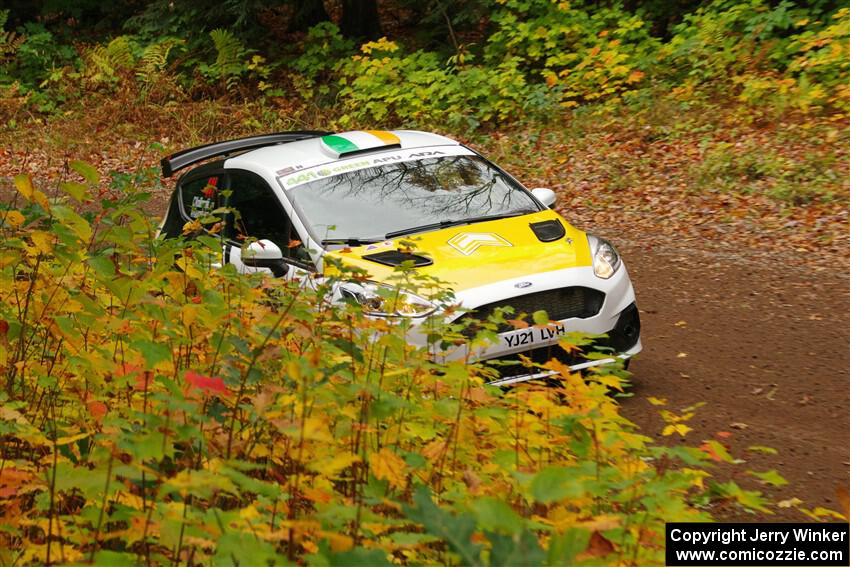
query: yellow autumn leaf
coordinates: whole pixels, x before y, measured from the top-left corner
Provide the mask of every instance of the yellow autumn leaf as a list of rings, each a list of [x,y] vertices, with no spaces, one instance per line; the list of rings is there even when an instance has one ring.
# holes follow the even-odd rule
[[[24,222],[25,218],[19,211],[15,210],[11,210],[6,213],[4,219],[4,223],[14,228],[21,226]]]
[[[650,395],[647,399],[652,405],[656,406],[660,406],[668,404],[666,399],[662,399],[651,396]]]
[[[667,436],[677,433],[683,437],[689,432],[693,429],[682,423],[677,423],[668,425],[662,430],[662,435]]]
[[[203,229],[203,225],[197,220],[193,220],[185,223],[182,229],[182,235],[190,235],[193,233],[201,231]]]
[[[175,261],[175,265],[179,267],[183,272],[191,278],[197,279],[202,278],[203,275],[201,273],[188,259],[184,257],[180,257]]]
[[[249,507],[243,508],[239,511],[239,515],[240,519],[247,520],[254,519],[260,516],[260,514],[254,505],[250,505]]]
[[[37,252],[44,254],[49,254],[52,249],[53,236],[51,234],[44,231],[33,231],[30,235]]]
[[[14,177],[14,184],[17,190],[28,200],[32,200],[34,189],[30,175],[20,174]]]
[[[71,436],[67,436],[58,438],[55,443],[56,446],[60,446],[67,445],[85,438],[89,437],[90,433],[86,432]]]
[[[48,211],[50,210],[50,206],[46,195],[42,192],[34,189],[32,196],[32,200],[38,204],[44,209]]]
[[[318,535],[326,539],[330,545],[332,551],[337,553],[350,550],[354,545],[354,540],[349,536],[333,532],[325,531],[320,531]]]
[[[382,448],[379,452],[370,454],[369,461],[372,474],[379,480],[387,480],[394,488],[403,488],[406,482],[406,463],[397,455],[386,448]]]
[[[359,456],[344,452],[335,455],[331,458],[318,461],[310,464],[310,468],[330,478],[336,477],[339,473],[353,464],[361,460]]]
[[[193,304],[186,304],[181,307],[183,322],[186,327],[190,327],[197,317],[198,313],[198,306]]]
[[[604,385],[610,388],[623,392],[622,382],[620,378],[614,375],[602,375],[594,378],[595,380]]]

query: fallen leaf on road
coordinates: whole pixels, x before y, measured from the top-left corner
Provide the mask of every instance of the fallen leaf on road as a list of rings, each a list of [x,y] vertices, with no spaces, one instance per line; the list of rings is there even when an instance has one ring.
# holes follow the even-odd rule
[[[749,474],[759,479],[762,483],[777,487],[787,485],[789,482],[774,469],[762,472],[748,471]]]
[[[799,499],[795,497],[790,499],[784,500],[781,501],[777,504],[779,508],[788,508],[797,506],[803,502]]]
[[[777,450],[771,447],[764,446],[758,445],[748,446],[747,450],[754,452],[757,452],[765,454],[769,454],[773,455],[778,454]]]
[[[677,358],[684,358],[688,356],[687,353],[681,352],[677,354]]]
[[[722,438],[728,438],[732,436],[732,433],[727,431],[718,431],[717,433],[716,431],[716,436]]]
[[[744,423],[740,422],[734,422],[730,424],[730,427],[736,429],[743,430],[748,428],[748,425]]]
[[[677,327],[685,327],[687,326],[687,322],[683,320],[681,320],[675,323],[676,328]]]
[[[646,399],[654,406],[659,406],[666,405],[667,401],[666,399],[661,399],[651,396]]]
[[[690,378],[690,375],[684,373],[680,373],[680,377],[687,379]]]

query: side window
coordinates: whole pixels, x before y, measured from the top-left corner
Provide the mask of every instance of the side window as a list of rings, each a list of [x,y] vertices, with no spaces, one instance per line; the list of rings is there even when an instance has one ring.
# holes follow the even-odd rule
[[[200,219],[208,216],[223,204],[221,193],[221,175],[211,175],[200,177],[186,181],[181,184],[180,191],[182,210],[185,217],[192,220]]]
[[[287,257],[301,262],[310,263],[310,257],[305,247],[299,241],[290,221],[273,191],[262,178],[250,172],[232,171],[228,174],[230,179],[229,188],[231,193],[228,206],[239,213],[233,220],[233,225],[230,229],[230,236],[241,242],[247,238],[266,239],[276,243]]]

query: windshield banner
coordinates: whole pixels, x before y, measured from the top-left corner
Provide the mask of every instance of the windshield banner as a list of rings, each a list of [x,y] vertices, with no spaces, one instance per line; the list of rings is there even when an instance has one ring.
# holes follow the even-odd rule
[[[390,152],[382,152],[369,156],[363,155],[305,168],[293,167],[294,171],[278,176],[278,180],[282,187],[287,190],[309,182],[341,174],[373,167],[378,167],[383,164],[410,161],[447,156],[469,156],[477,154],[462,146],[448,145],[446,146],[434,146],[405,150],[401,149]]]

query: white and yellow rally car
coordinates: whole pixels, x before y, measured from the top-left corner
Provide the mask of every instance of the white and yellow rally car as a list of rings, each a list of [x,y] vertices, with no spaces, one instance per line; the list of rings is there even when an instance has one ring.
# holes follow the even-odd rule
[[[160,232],[167,237],[180,236],[186,223],[199,220],[223,208],[240,213],[225,216],[223,260],[243,272],[263,271],[294,280],[324,273],[330,258],[367,271],[372,282],[341,284],[337,295],[358,301],[373,316],[410,317],[415,324],[435,312],[435,304],[408,292],[403,310],[390,311],[378,290],[393,276],[395,267],[406,261],[420,272],[448,282],[463,309],[447,317],[485,319],[499,307],[513,307],[515,315],[545,310],[554,324],[521,328],[506,324],[498,329],[498,342],[469,354],[458,348],[448,356],[507,361],[522,353],[536,363],[566,354],[556,346],[561,334],[573,331],[607,335],[608,359],[568,359],[574,370],[608,362],[615,356],[627,360],[641,350],[640,325],[634,291],[624,264],[610,243],[573,227],[551,208],[556,196],[550,189],[527,190],[518,181],[471,149],[449,138],[424,131],[355,131],[335,134],[311,131],[287,132],[226,141],[183,151],[161,160],[164,176],[205,161],[179,178]],[[511,384],[547,375],[526,365],[499,365],[501,377],[495,384]],[[413,333],[410,340],[425,345],[425,333]],[[417,247],[412,251],[399,243],[413,239]]]

